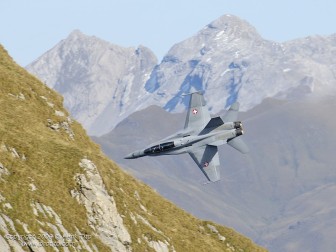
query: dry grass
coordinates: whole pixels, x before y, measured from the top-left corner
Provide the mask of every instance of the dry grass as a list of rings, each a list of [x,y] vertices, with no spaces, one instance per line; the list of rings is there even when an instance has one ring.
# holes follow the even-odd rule
[[[37,221],[48,221],[34,215],[31,206],[31,202],[38,202],[51,207],[61,217],[64,227],[70,232],[75,233],[76,226],[81,232],[94,235],[93,230],[88,226],[85,208],[77,203],[70,195],[70,190],[76,187],[74,179],[75,174],[82,172],[78,164],[82,158],[86,157],[94,162],[97,166],[109,193],[114,197],[120,214],[124,217],[124,222],[132,238],[132,245],[133,251],[153,251],[143,239],[145,235],[149,241],[166,240],[178,251],[226,251],[227,243],[235,247],[237,251],[266,251],[231,229],[211,223],[226,238],[225,242],[219,240],[217,234],[211,232],[207,227],[208,222],[199,220],[164,199],[150,188],[127,174],[104,156],[97,145],[92,142],[78,123],[73,122],[71,126],[75,134],[73,141],[64,130],[54,131],[48,127],[48,118],[55,122],[60,122],[66,118],[55,115],[55,110],[63,111],[67,117],[68,113],[63,108],[61,96],[51,90],[13,62],[4,49],[0,46],[0,144],[15,148],[20,156],[25,155],[26,159],[14,158],[10,152],[0,152],[0,161],[10,172],[10,176],[3,176],[4,181],[0,182],[0,192],[14,209],[6,209],[0,206],[0,211],[7,215],[14,220],[18,219],[28,224],[31,233],[38,233],[40,227]],[[131,214],[143,216],[154,227],[161,232],[157,232],[137,218],[137,225],[131,218]],[[90,240],[102,251],[107,251],[103,244],[97,239]],[[36,191],[29,190],[31,183],[37,187]],[[140,202],[135,195],[135,190],[140,195]],[[16,224],[16,228],[23,233],[21,226]],[[140,207],[140,203],[146,208],[148,213]],[[54,107],[48,106],[47,101],[53,103]],[[141,243],[136,242],[138,238],[142,239]],[[22,94],[26,99],[18,98]]]

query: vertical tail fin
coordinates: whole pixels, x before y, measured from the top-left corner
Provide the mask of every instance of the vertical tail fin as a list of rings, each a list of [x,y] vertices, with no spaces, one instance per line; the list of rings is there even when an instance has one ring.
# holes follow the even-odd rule
[[[211,118],[203,96],[199,91],[190,94],[190,100],[186,119],[184,128],[199,129],[201,129],[205,127]]]
[[[235,102],[235,104],[234,102],[224,116],[221,116],[221,119],[225,122],[232,122],[237,121],[239,108],[240,104],[237,102]]]

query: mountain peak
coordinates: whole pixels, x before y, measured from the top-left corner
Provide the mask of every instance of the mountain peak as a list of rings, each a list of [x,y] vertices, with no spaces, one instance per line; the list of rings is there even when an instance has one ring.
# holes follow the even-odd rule
[[[73,46],[75,44],[81,45],[94,43],[103,44],[107,46],[113,45],[113,46],[117,46],[112,44],[102,39],[92,35],[88,35],[84,33],[78,29],[74,29],[63,41],[65,41],[70,47]],[[122,47],[120,46],[118,46],[118,47]]]
[[[244,22],[243,20],[236,16],[228,14],[226,14],[222,16],[213,21],[209,24],[206,26],[209,28],[221,29],[225,28],[229,25],[236,24]]]
[[[183,61],[185,62],[195,58],[195,55],[202,58],[205,54],[207,59],[209,59],[209,55],[216,56],[229,51],[234,53],[238,51],[242,51],[253,46],[255,42],[263,40],[254,27],[247,22],[233,15],[226,14],[208,24],[195,35],[181,42],[174,45],[163,59],[164,62],[175,61]]]
[[[68,36],[67,39],[76,39],[80,38],[89,37],[86,35],[78,29],[73,30]]]
[[[84,35],[84,33],[78,29],[76,29],[72,31],[69,35],[70,36],[81,35],[79,36]]]
[[[239,36],[241,34],[245,32],[247,32],[256,36],[260,37],[260,36],[256,30],[251,24],[244,20],[236,16],[228,14],[226,14],[213,21],[204,28],[208,29],[212,29],[221,30],[227,33],[227,34],[234,33],[234,34]]]

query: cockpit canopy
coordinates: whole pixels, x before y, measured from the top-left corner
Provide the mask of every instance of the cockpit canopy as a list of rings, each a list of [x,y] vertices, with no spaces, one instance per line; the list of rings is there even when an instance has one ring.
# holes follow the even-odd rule
[[[164,143],[157,145],[151,147],[144,150],[145,155],[146,154],[150,154],[159,153],[165,151],[166,151],[173,148],[174,146],[175,148],[174,142],[167,142],[165,143]]]

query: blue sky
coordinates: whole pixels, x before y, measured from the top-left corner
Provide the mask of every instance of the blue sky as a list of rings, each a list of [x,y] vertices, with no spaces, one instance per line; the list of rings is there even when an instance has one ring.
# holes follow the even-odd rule
[[[264,38],[280,42],[310,35],[328,35],[336,32],[336,0],[284,0],[280,1],[254,0],[154,0],[5,0],[0,1],[0,42],[20,65],[24,66],[31,62],[62,40],[72,31],[77,28],[87,35],[94,35],[115,44],[127,47],[141,44],[148,47],[161,59],[171,46],[193,35],[210,22],[225,14],[232,14],[244,19],[254,26]]]

